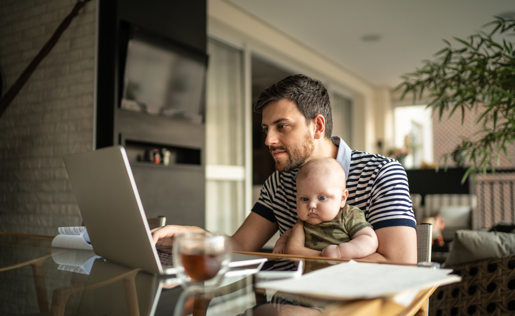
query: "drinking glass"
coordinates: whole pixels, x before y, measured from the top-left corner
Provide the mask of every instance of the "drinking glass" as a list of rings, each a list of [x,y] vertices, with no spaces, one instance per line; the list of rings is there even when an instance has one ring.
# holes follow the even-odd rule
[[[228,236],[206,232],[183,233],[175,238],[173,248],[174,256],[173,254],[174,265],[177,270],[177,275],[183,287],[186,288],[193,286],[208,287],[217,287],[228,268],[231,257],[231,244]]]

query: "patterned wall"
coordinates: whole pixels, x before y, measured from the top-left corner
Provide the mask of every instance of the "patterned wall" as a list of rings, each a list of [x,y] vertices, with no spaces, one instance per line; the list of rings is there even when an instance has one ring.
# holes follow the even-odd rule
[[[501,222],[506,222],[515,223],[515,172],[503,173],[489,174],[485,176],[479,175],[476,178],[475,184],[472,189],[478,196],[477,218],[480,228],[489,229],[497,224]],[[482,128],[476,122],[480,115],[477,111],[468,111],[466,114],[463,126],[461,123],[461,114],[457,112],[450,118],[445,114],[440,121],[437,114],[433,115],[433,128],[435,161],[438,161],[440,166],[444,166],[444,161],[439,159],[443,154],[451,152],[456,145],[461,142],[462,137],[468,137],[472,139],[478,139],[475,133]],[[511,169],[515,169],[515,145],[509,145],[508,153],[512,160],[511,162],[504,154],[501,154],[499,165],[494,164],[495,168]],[[449,160],[449,166],[457,166],[452,160]]]
[[[467,111],[465,114],[465,118],[463,124],[461,122],[461,113],[458,109],[449,119],[448,112],[444,114],[441,120],[438,117],[438,113],[433,114],[434,155],[440,166],[444,166],[444,162],[441,158],[444,154],[452,152],[455,146],[460,143],[462,139],[467,138],[474,140],[478,139],[478,135],[474,135],[481,129],[481,125],[476,123],[481,114],[477,110]],[[496,168],[513,168],[515,160],[510,162],[503,153],[501,157],[499,166],[495,165]],[[511,145],[508,152],[511,158],[515,159],[515,145]],[[449,166],[455,166],[456,164],[451,160],[449,160]]]
[[[0,119],[0,231],[56,235],[58,226],[80,225],[82,221],[67,176],[62,157],[69,154],[93,149],[96,9],[96,2],[91,0],[73,21],[54,48],[43,61]],[[0,4],[0,69],[4,82],[3,87],[5,93],[54,32],[57,27],[74,6],[76,0],[2,0]]]

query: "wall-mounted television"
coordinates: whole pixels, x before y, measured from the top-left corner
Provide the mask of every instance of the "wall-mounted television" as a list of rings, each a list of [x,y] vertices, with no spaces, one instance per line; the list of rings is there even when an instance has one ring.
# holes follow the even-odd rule
[[[153,34],[136,29],[132,29],[130,36],[127,42],[123,79],[123,88],[120,109],[133,111],[185,120],[201,124],[204,120],[205,98],[205,78],[207,59],[207,55]]]

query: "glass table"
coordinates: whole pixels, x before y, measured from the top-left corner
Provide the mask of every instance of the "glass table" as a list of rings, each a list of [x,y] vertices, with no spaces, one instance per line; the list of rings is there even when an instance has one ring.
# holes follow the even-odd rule
[[[318,299],[313,297],[291,295],[255,288],[255,275],[245,275],[226,278],[218,289],[207,293],[184,293],[174,276],[166,277],[153,275],[137,269],[122,266],[105,260],[94,255],[92,251],[62,249],[51,247],[52,236],[38,236],[0,232],[0,315],[172,315],[178,303],[186,315],[370,315],[413,315],[427,306],[427,300],[437,287],[421,290],[409,306],[402,306],[395,303],[390,299],[381,298],[364,300],[342,301]],[[296,258],[288,255],[280,256],[264,253],[250,253],[274,259],[289,260],[293,262],[303,260],[305,273],[336,263],[317,258]]]

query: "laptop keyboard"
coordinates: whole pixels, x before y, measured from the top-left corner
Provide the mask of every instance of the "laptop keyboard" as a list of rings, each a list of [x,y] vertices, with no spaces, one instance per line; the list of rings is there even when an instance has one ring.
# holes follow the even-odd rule
[[[166,251],[160,250],[158,248],[157,252],[162,266],[165,268],[173,267],[173,254],[168,251]]]

